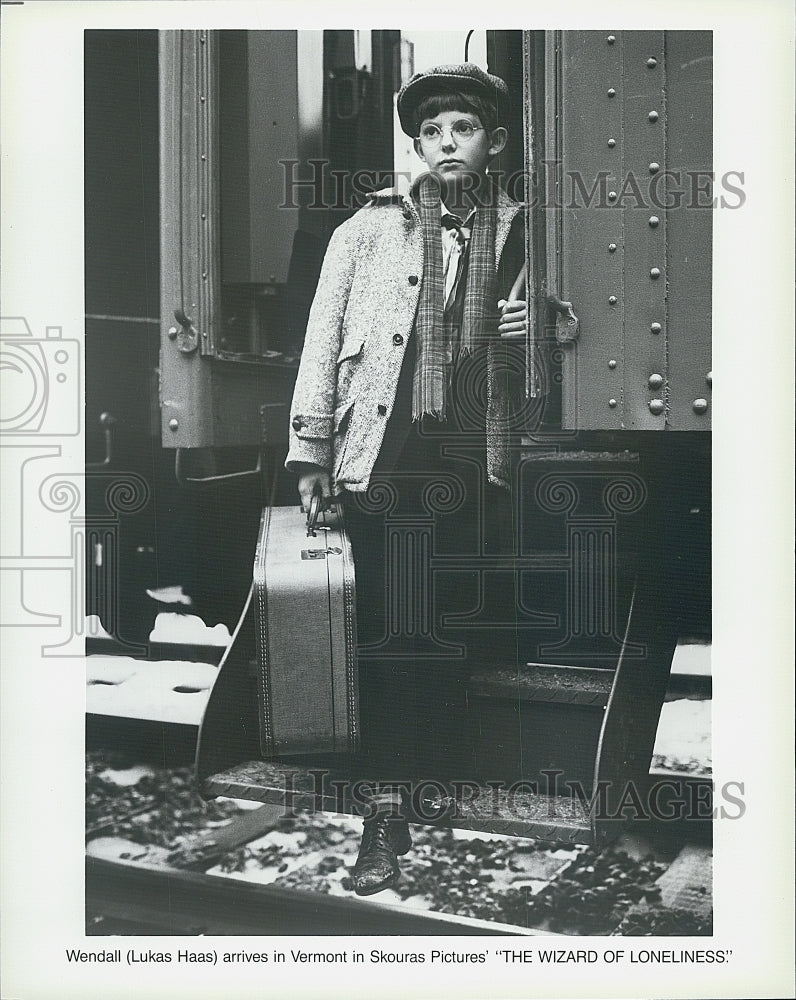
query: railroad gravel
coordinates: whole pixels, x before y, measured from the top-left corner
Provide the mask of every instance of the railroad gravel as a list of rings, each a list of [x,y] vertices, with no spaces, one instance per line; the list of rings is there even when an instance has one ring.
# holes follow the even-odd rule
[[[412,826],[413,850],[400,860],[402,876],[393,888],[368,899],[570,935],[698,935],[711,933],[710,918],[662,905],[658,880],[668,868],[667,861],[652,853],[638,855],[615,846],[604,849],[567,847],[541,841]],[[202,855],[194,850],[197,835],[231,823],[245,808],[233,801],[203,801],[196,792],[192,768],[140,767],[123,758],[100,752],[88,754],[86,764],[86,821],[90,839],[105,856],[115,856],[179,868],[195,867]],[[355,897],[349,880],[357,852],[361,822],[351,817],[303,814],[282,820],[268,833],[225,854],[209,872],[308,891]]]

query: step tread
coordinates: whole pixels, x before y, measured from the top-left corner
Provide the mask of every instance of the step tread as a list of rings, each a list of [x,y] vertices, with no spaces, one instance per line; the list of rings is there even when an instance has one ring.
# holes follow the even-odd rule
[[[411,822],[430,823],[464,829],[581,844],[592,842],[591,824],[587,806],[579,799],[570,795],[550,796],[535,794],[527,781],[506,787],[480,786],[473,782],[448,787],[437,781],[416,781],[410,794],[411,807],[407,817]],[[352,812],[355,802],[348,797],[355,784],[363,781],[362,773],[353,769],[316,767],[311,769],[261,760],[249,760],[207,777],[202,784],[202,793],[209,797],[221,795],[287,806],[296,811]],[[386,784],[391,780],[386,774],[381,780]],[[406,781],[395,780],[396,784],[408,785]]]
[[[583,705],[604,706],[610,693],[615,672],[610,669],[548,664],[527,663],[505,667],[500,666],[476,672],[469,678],[468,689],[471,694],[478,696]]]
[[[557,463],[561,464],[570,463],[631,463],[638,464],[640,460],[640,454],[629,450],[589,449],[565,450],[553,447],[541,447],[537,445],[529,438],[523,438],[522,447],[530,450],[521,452],[521,457],[524,462]]]

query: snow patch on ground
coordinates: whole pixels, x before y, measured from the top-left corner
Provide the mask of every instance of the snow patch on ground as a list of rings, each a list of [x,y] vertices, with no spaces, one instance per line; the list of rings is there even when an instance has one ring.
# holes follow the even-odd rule
[[[189,606],[193,604],[192,598],[184,593],[182,586],[172,586],[155,589],[146,589],[146,592],[149,597],[161,603],[168,604],[179,604]]]
[[[664,703],[657,732],[652,763],[653,768],[696,774],[712,774],[711,723],[712,700],[682,699]]]
[[[148,639],[153,642],[222,646],[230,645],[231,636],[227,626],[223,622],[210,627],[199,616],[165,612],[161,612],[156,617],[155,623]]]

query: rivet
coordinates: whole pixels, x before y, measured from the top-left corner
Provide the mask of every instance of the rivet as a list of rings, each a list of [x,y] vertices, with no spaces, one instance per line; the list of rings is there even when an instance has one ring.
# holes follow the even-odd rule
[[[613,409],[617,406],[617,400],[614,398],[610,398],[608,401],[608,406]]]
[[[658,217],[653,215],[648,219],[650,228],[655,228],[659,225],[659,221],[660,221]]]
[[[660,169],[660,164],[654,161],[649,163],[649,170],[651,174],[657,173]]]
[[[177,431],[179,427],[179,423],[176,418],[172,418],[169,422],[169,427],[172,432]]]
[[[616,368],[617,364],[616,360],[612,359],[608,361],[608,368],[612,370]]]
[[[172,340],[176,338],[178,331],[176,327],[173,326],[168,329],[168,337]]]
[[[616,145],[616,140],[613,138],[609,138],[607,142],[608,147],[613,149]]]
[[[650,400],[648,405],[650,412],[654,415],[659,415],[663,413],[665,408],[663,400],[657,399]]]
[[[706,399],[702,398],[696,398],[692,404],[694,412],[698,414],[702,414],[706,412],[708,408],[708,404]]]
[[[657,373],[654,373],[649,376],[648,383],[649,388],[654,389],[658,389],[662,387],[664,383],[663,376]]]
[[[203,270],[202,275],[203,280],[206,280],[207,278],[207,272]]]
[[[201,159],[202,161],[206,161],[207,158],[205,154],[201,154]]]
[[[657,59],[653,57],[649,57],[646,62],[646,65],[650,68],[655,68],[657,65]]]
[[[613,45],[615,42],[615,35],[610,34],[612,35],[608,35],[606,40],[609,45]]]
[[[204,103],[206,99],[204,95],[200,95],[200,102]]]
[[[616,94],[616,90],[613,88],[609,88],[607,92],[607,94],[609,98],[613,98]]]
[[[616,296],[612,295],[610,295],[608,301],[611,306],[616,305],[617,301],[618,301]]]
[[[206,213],[202,213],[201,216],[202,220],[206,220],[207,217]]]
[[[615,201],[617,198],[617,193],[614,191],[609,191],[608,194],[608,200],[611,201]]]
[[[661,272],[659,268],[654,267],[650,269],[650,276],[653,280],[657,279],[661,276]]]
[[[615,243],[611,243],[608,245],[608,249],[609,253],[613,253],[617,250],[617,246]]]
[[[648,115],[648,120],[653,123],[658,120],[659,116],[657,111],[650,111]]]
[[[204,35],[203,35],[201,36],[200,37],[200,42],[201,44],[205,44],[206,39]]]
[[[662,329],[661,323],[657,322],[653,322],[650,326],[650,330],[652,334],[660,334]]]
[[[705,380],[708,385],[712,385],[712,371],[711,371],[707,373],[706,378]]]

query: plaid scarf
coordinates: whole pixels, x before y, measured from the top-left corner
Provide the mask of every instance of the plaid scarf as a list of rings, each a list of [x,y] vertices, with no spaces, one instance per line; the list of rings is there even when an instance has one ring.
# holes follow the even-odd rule
[[[477,193],[477,206],[466,268],[466,286],[462,309],[444,309],[444,294],[440,211],[441,181],[437,175],[426,173],[417,179],[412,189],[421,220],[424,243],[423,279],[415,325],[417,355],[414,373],[412,419],[417,421],[427,414],[444,421],[451,381],[459,357],[469,356],[478,345],[485,342],[489,320],[494,320],[496,309],[495,239],[497,215],[497,190],[488,180]]]

